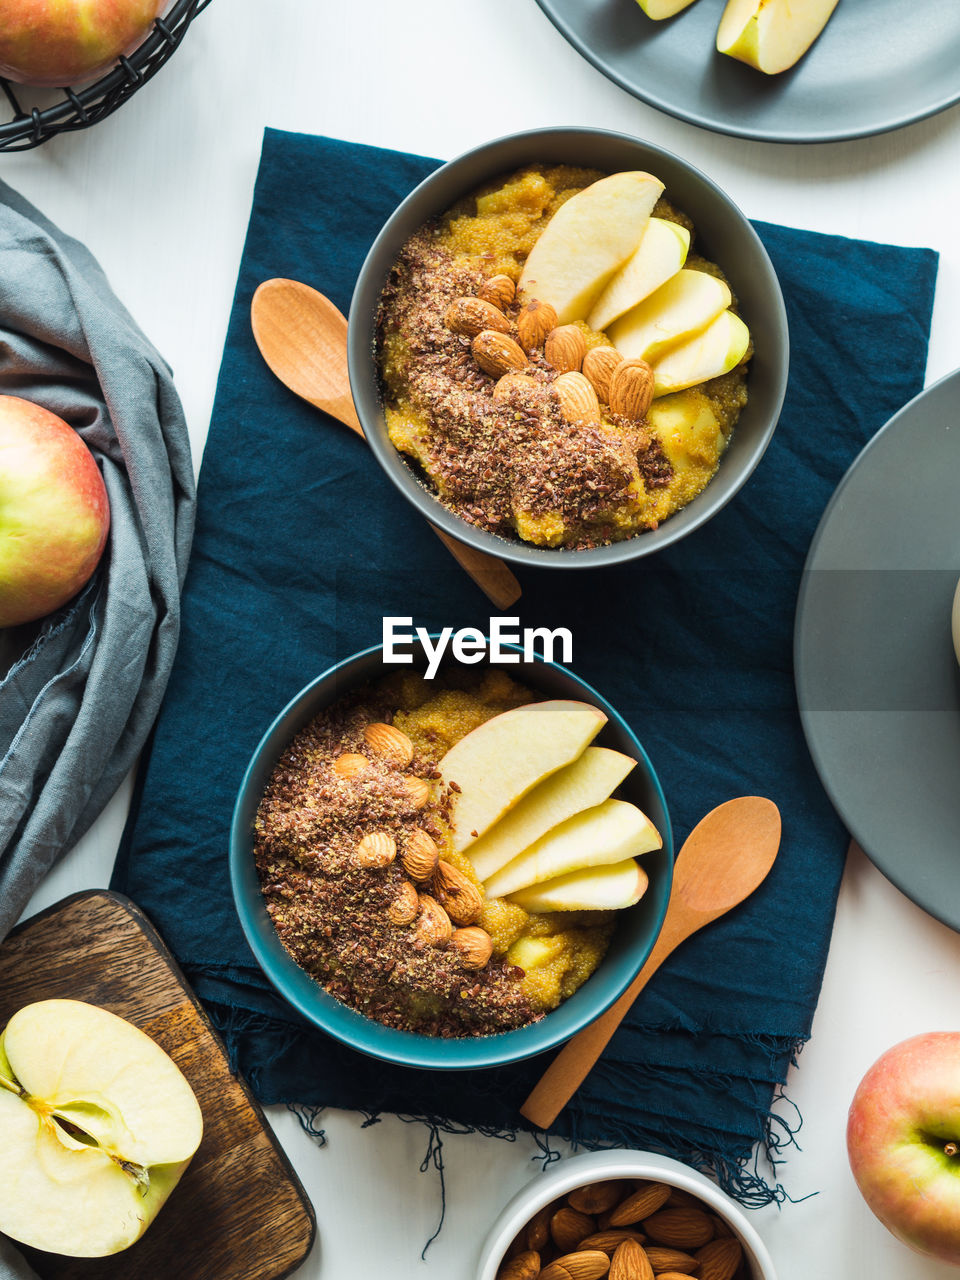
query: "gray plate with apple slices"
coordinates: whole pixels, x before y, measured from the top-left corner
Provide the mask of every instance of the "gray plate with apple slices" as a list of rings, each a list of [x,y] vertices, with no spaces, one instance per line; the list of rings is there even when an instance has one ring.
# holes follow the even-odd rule
[[[855,460],[826,509],[809,551],[798,602],[795,635],[796,683],[803,729],[821,781],[852,835],[875,865],[915,903],[954,929],[960,930],[960,672],[951,637],[952,602],[960,571],[960,369],[926,390],[890,420]]]
[[[740,137],[789,143],[838,141],[885,132],[927,117],[960,101],[960,5],[954,0],[916,0],[906,9],[902,0],[841,0],[819,39],[794,68],[772,77],[716,51],[714,39],[726,0],[698,0],[673,18],[654,22],[643,13],[636,0],[536,0],[564,37],[603,74],[648,104],[702,127]]]

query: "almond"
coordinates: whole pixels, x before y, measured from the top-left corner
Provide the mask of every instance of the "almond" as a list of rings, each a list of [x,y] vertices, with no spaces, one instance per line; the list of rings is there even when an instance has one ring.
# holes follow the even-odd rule
[[[479,917],[483,908],[484,897],[479,887],[457,868],[441,860],[436,867],[435,888],[437,898],[444,907],[454,924],[464,926],[473,924]]]
[[[606,1275],[610,1267],[610,1259],[601,1251],[583,1251],[570,1253],[557,1258],[540,1272],[540,1280],[597,1280]]]
[[[704,1208],[703,1202],[698,1198],[692,1194],[680,1188],[673,1187],[664,1207],[669,1208],[679,1207]]]
[[[507,399],[512,390],[516,390],[522,392],[540,386],[528,373],[515,371],[507,374],[500,378],[493,389],[493,398],[499,402]]]
[[[562,416],[569,422],[580,421],[598,423],[600,419],[599,403],[595,392],[591,384],[583,374],[576,372],[565,372],[551,385],[560,402]]]
[[[451,937],[451,944],[459,953],[462,965],[469,970],[479,970],[484,968],[492,955],[493,943],[489,933],[478,927],[455,928]]]
[[[735,1237],[723,1237],[712,1240],[697,1251],[696,1256],[700,1280],[732,1280],[740,1264],[742,1257],[742,1246]]]
[[[709,1214],[710,1218],[714,1225],[714,1233],[715,1237],[726,1236],[733,1236],[733,1231],[726,1221],[715,1214]]]
[[[409,764],[413,758],[414,750],[413,745],[409,737],[394,726],[383,723],[373,723],[364,729],[364,740],[373,754],[401,768]]]
[[[481,332],[474,337],[471,346],[473,356],[481,368],[491,376],[499,378],[512,370],[516,371],[525,368],[529,361],[520,346],[511,338],[502,333],[488,329]]]
[[[647,362],[641,359],[625,359],[620,362],[613,371],[610,380],[608,401],[611,411],[637,421],[645,418],[653,398],[654,382],[653,370]]]
[[[345,779],[350,779],[356,777],[367,769],[369,762],[363,755],[355,753],[347,753],[342,755],[334,762],[333,769],[338,776]]]
[[[550,1220],[554,1211],[554,1205],[546,1205],[533,1216],[526,1228],[526,1242],[528,1250],[542,1251],[550,1239]]]
[[[527,1251],[525,1243],[524,1233],[522,1230],[514,1238],[507,1247],[501,1260],[501,1267],[516,1258],[522,1253]]]
[[[414,881],[426,881],[432,876],[438,864],[439,854],[436,844],[427,832],[415,827],[407,836],[404,849],[401,855],[401,864]]]
[[[668,1197],[671,1190],[665,1184],[648,1182],[638,1184],[637,1188],[624,1201],[608,1214],[609,1225],[613,1227],[627,1226],[640,1221],[660,1209]]]
[[[416,928],[416,942],[418,946],[444,946],[450,939],[452,932],[452,926],[449,918],[441,905],[429,895],[421,894],[419,898],[420,913]]]
[[[501,1267],[497,1274],[497,1280],[536,1280],[540,1273],[540,1257],[537,1252],[528,1250],[520,1253],[514,1258]]]
[[[483,281],[478,291],[480,298],[490,303],[502,312],[514,302],[516,290],[515,283],[510,277],[500,273]]]
[[[408,882],[404,882],[387,911],[388,919],[395,925],[402,926],[412,923],[417,917],[419,910],[419,896],[414,885]]]
[[[701,1210],[692,1208],[662,1209],[643,1219],[643,1228],[649,1238],[657,1243],[685,1250],[694,1249],[707,1243],[714,1236],[714,1228],[709,1216]]]
[[[600,400],[609,403],[609,393],[611,376],[616,368],[623,360],[621,353],[612,347],[601,346],[593,348],[585,354],[582,364],[582,371],[592,384]]]
[[[544,351],[545,358],[559,373],[579,371],[586,352],[586,344],[582,331],[575,325],[569,324],[553,329],[546,337]]]
[[[444,323],[446,327],[456,333],[472,338],[486,330],[502,333],[509,333],[511,327],[510,323],[498,307],[491,302],[478,297],[460,297],[450,304],[444,315]]]
[[[655,1273],[659,1277],[664,1271],[673,1274],[689,1274],[697,1268],[697,1259],[693,1256],[679,1250],[661,1246],[646,1244],[645,1251]]]
[[[620,1201],[626,1189],[623,1181],[609,1180],[587,1184],[576,1189],[567,1196],[567,1201],[570,1206],[580,1212],[588,1214],[597,1214],[607,1211]]]
[[[517,318],[517,327],[520,344],[525,351],[532,352],[545,342],[547,335],[558,326],[558,317],[554,308],[548,303],[533,298],[521,310]]]
[[[397,851],[396,842],[393,836],[386,832],[381,831],[368,833],[362,837],[356,848],[353,860],[356,865],[367,868],[384,868],[394,861]]]
[[[563,1253],[575,1250],[583,1239],[596,1230],[593,1218],[569,1207],[565,1206],[557,1210],[550,1219],[550,1234],[558,1249]]]
[[[611,1254],[626,1240],[635,1240],[638,1244],[642,1244],[646,1238],[640,1232],[627,1229],[611,1229],[600,1231],[583,1239],[578,1247],[588,1249],[599,1249]]]
[[[404,786],[410,802],[415,809],[423,808],[431,798],[432,790],[430,783],[423,779],[415,777],[404,778]]]
[[[656,1280],[689,1280],[690,1272],[672,1271],[665,1271],[661,1272],[655,1272]]]
[[[627,1240],[620,1244],[612,1256],[609,1272],[610,1280],[654,1280],[653,1269],[642,1246],[635,1241]]]

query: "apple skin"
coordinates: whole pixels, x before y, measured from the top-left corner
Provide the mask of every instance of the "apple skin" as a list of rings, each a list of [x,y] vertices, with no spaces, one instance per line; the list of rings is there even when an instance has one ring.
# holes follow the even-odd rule
[[[131,52],[142,40],[166,5],[166,0],[0,0],[0,75],[18,82],[40,86],[60,87],[89,80],[112,65],[120,55]]]
[[[41,618],[68,601],[90,578],[102,555],[111,521],[105,484],[93,456],[76,431],[56,415],[38,405],[16,397],[0,396],[0,627],[8,627]]]
[[[932,1032],[905,1040],[884,1053],[865,1075],[856,1092],[849,1111],[847,1134],[848,1155],[854,1178],[869,1208],[893,1235],[916,1251],[960,1266],[960,1154],[950,1154],[950,1143],[960,1147],[960,1032]]]

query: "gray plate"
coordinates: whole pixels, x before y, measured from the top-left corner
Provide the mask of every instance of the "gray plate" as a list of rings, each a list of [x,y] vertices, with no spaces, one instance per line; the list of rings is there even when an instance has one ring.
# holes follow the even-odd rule
[[[960,4],[955,0],[915,0],[906,7],[902,0],[841,0],[822,36],[795,68],[772,78],[715,51],[715,36],[726,0],[699,0],[674,18],[655,23],[646,17],[635,0],[537,0],[542,10],[574,47],[615,83],[653,106],[702,127],[737,136],[779,142],[826,142],[881,133],[932,115],[960,101]]]
[[[951,639],[951,605],[960,570],[960,374],[958,370],[914,399],[881,430],[856,459],[828,505],[810,548],[798,602],[794,651],[798,699],[807,742],[824,787],[852,835],[875,865],[914,902],[954,929],[960,930],[960,674]]]

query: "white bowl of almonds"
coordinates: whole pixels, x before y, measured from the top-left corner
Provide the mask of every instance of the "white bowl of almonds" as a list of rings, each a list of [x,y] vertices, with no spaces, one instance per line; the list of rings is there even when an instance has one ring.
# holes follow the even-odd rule
[[[529,1183],[506,1206],[483,1245],[476,1274],[478,1280],[644,1280],[777,1280],[770,1255],[742,1208],[702,1174],[673,1159],[654,1153],[620,1149],[584,1154],[565,1160]]]

